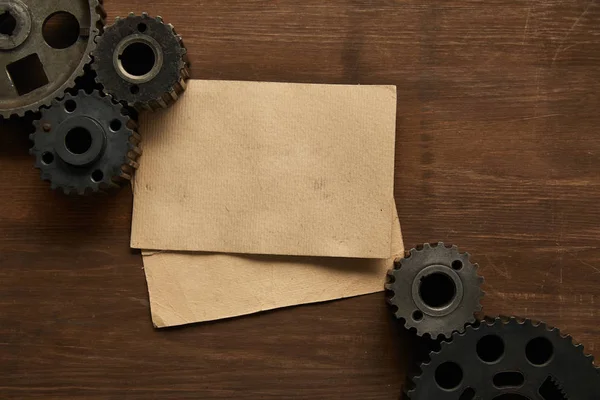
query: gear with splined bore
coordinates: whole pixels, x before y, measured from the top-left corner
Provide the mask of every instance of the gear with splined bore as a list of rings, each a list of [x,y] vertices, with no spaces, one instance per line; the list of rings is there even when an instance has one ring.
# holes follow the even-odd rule
[[[123,105],[96,91],[89,93],[80,90],[76,95],[66,94],[64,98],[54,101],[50,107],[41,109],[41,118],[34,122],[36,130],[30,137],[34,144],[30,152],[35,158],[35,166],[40,169],[42,179],[50,181],[53,189],[62,189],[65,194],[86,194],[115,188],[130,180],[138,165],[137,160],[142,151],[138,146],[140,139],[135,121],[129,117],[129,111]]]
[[[176,101],[186,88],[186,81],[189,77],[187,51],[180,36],[175,31],[171,24],[165,24],[161,17],[151,18],[144,12],[140,17],[132,14],[125,18],[118,18],[113,25],[106,27],[104,33],[97,38],[97,48],[93,51],[94,62],[92,66],[97,71],[98,81],[104,88],[105,92],[118,101],[124,102],[138,110],[154,110],[168,107]]]
[[[463,333],[455,332],[450,341],[441,341],[439,350],[430,352],[428,359],[419,365],[420,372],[409,379],[403,397],[414,400],[600,400],[600,369],[594,365],[592,356],[584,353],[582,345],[574,344],[570,336],[562,335],[558,329],[549,327],[543,323],[512,317],[497,318],[488,318],[467,328]]]
[[[475,316],[481,309],[480,301],[483,295],[481,288],[484,279],[477,274],[478,265],[471,263],[469,253],[460,253],[456,246],[447,246],[440,242],[436,244],[427,243],[409,251],[404,258],[396,260],[393,269],[388,272],[388,283],[384,286],[388,292],[388,303],[394,307],[394,315],[403,321],[406,328],[416,331],[418,336],[428,335],[435,340],[440,336],[448,338],[455,331],[462,331],[466,324],[475,322]]]

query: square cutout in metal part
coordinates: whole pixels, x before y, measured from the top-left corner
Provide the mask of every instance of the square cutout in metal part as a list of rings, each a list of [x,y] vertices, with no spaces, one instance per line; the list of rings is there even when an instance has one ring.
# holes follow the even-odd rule
[[[13,84],[19,95],[22,96],[48,84],[49,82],[42,63],[36,53],[34,53],[12,63],[7,65],[6,69]]]

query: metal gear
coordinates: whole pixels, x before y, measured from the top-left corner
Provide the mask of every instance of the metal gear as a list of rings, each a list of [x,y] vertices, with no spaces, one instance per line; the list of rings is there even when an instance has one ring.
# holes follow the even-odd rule
[[[487,319],[476,325],[468,326],[464,333],[454,333],[451,341],[441,343],[441,350],[431,352],[428,361],[420,365],[420,373],[410,379],[405,395],[412,400],[552,400],[557,399],[596,400],[600,398],[600,370],[593,365],[593,356],[584,354],[582,345],[574,345],[571,337],[561,335],[560,331],[543,324],[511,317]]]
[[[49,108],[41,108],[41,119],[34,122],[36,130],[30,137],[34,144],[30,152],[36,159],[35,166],[40,169],[42,179],[50,181],[53,189],[60,188],[67,194],[86,194],[110,189],[130,180],[134,171],[138,166],[137,159],[141,153],[138,145],[141,138],[136,131],[137,125],[129,116],[125,107],[99,92],[88,93],[81,91],[76,95],[66,94],[63,99],[55,100]]]
[[[90,53],[96,45],[95,38],[103,29],[105,14],[101,0],[0,0],[0,69],[7,72],[0,77],[0,117],[23,116],[29,111],[37,112],[41,106],[48,106],[54,98],[62,96],[66,89],[74,87],[76,77],[83,75],[85,66],[91,62]]]
[[[176,34],[172,25],[164,23],[161,17],[151,18],[146,12],[139,16],[132,14],[125,18],[118,18],[114,24],[107,27],[102,35],[97,38],[98,45],[93,54],[94,62],[92,66],[97,72],[99,83],[103,85],[105,91],[118,101],[122,101],[139,110],[154,110],[167,107],[176,101],[186,88],[186,81],[189,77],[187,57],[187,51],[180,36]]]
[[[388,283],[384,286],[389,292],[388,303],[395,307],[395,317],[403,320],[406,328],[415,330],[418,336],[428,335],[435,340],[439,336],[449,337],[455,331],[463,330],[466,324],[475,322],[475,314],[481,310],[480,300],[484,294],[480,287],[484,279],[477,274],[477,264],[471,264],[468,253],[460,253],[456,246],[445,246],[442,242],[435,244],[427,243],[409,251],[404,258],[396,260],[393,269],[388,272]]]

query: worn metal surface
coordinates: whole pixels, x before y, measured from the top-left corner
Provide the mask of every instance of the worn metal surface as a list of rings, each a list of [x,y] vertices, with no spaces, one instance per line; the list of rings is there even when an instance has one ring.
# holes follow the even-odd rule
[[[161,17],[151,18],[145,13],[140,16],[130,15],[125,18],[117,18],[114,24],[106,28],[104,34],[97,39],[98,45],[93,54],[95,59],[93,67],[97,72],[99,81],[104,87],[105,91],[119,101],[123,101],[139,110],[154,110],[167,107],[177,100],[185,88],[189,76],[186,50],[180,36],[176,34],[172,25],[164,23]]]
[[[35,122],[36,132],[30,136],[35,146],[29,151],[36,157],[36,167],[41,170],[42,179],[50,181],[53,189],[60,188],[67,194],[84,194],[109,189],[130,180],[133,172],[138,165],[136,161],[141,152],[138,146],[140,138],[136,131],[137,125],[126,113],[122,105],[114,102],[108,97],[96,92],[89,94],[82,91],[75,96],[68,94],[61,100],[54,101],[51,107],[42,109],[41,119]]]
[[[430,359],[420,365],[421,374],[411,378],[405,394],[412,400],[448,400],[471,399],[500,400],[560,400],[564,399],[593,400],[600,398],[600,371],[593,363],[593,357],[584,353],[582,345],[574,344],[570,336],[563,336],[558,329],[549,327],[544,324],[513,318],[496,318],[483,321],[479,324],[467,327],[465,333],[454,333],[451,341],[441,343],[441,350],[430,352]]]
[[[95,45],[94,37],[102,30],[105,15],[102,5],[102,0],[0,0],[0,18],[4,23],[0,37],[0,70],[4,71],[0,76],[0,116],[6,118],[13,115],[22,116],[28,111],[36,111],[43,105],[49,105],[54,98],[62,95],[66,89],[74,86],[75,78],[83,74],[84,66],[91,61],[89,54]],[[65,16],[69,18],[74,17],[78,23],[68,26],[62,23]],[[79,25],[79,32],[73,32]],[[58,44],[51,38],[58,38]]]
[[[475,322],[475,313],[481,310],[480,301],[483,295],[480,287],[484,279],[477,274],[477,265],[470,262],[469,253],[460,253],[456,246],[447,247],[441,242],[433,245],[426,243],[421,247],[410,250],[405,257],[396,261],[393,269],[388,272],[389,282],[385,285],[390,294],[388,301],[395,309],[395,316],[403,320],[406,328],[415,330],[419,336],[428,335],[435,339],[440,335],[448,337],[455,331],[463,330],[466,324]]]

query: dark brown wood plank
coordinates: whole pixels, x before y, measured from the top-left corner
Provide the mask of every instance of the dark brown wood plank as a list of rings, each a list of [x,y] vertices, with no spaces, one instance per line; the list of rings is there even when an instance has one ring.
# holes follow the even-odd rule
[[[396,174],[396,198],[407,245],[434,240],[453,242],[472,253],[487,281],[484,305],[488,314],[515,314],[547,320],[585,344],[587,350],[600,358],[600,243],[600,138],[597,131],[600,124],[600,5],[593,1],[494,0],[418,1],[370,0],[170,1],[105,0],[110,20],[131,11],[160,14],[182,34],[189,51],[193,78],[333,83],[396,84],[399,92]],[[31,165],[26,132],[10,123],[2,123],[0,139],[0,330],[0,397],[10,399],[120,398],[243,399],[396,399],[411,356],[413,341],[394,324],[380,294],[325,304],[305,306],[213,323],[160,331],[152,329],[140,254],[128,249],[131,193],[127,188],[114,197],[72,199],[50,192]]]

